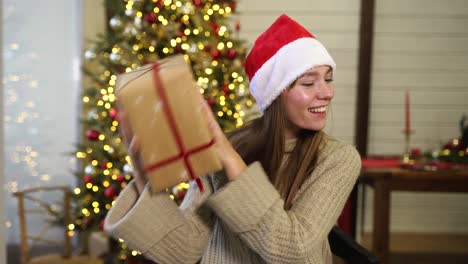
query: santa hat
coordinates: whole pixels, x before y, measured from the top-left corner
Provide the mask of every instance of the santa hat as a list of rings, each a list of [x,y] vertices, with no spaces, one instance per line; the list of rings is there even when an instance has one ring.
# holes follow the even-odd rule
[[[323,45],[309,32],[306,29],[283,13],[263,34],[258,37],[252,49],[248,55],[245,62],[245,70],[250,80],[250,90],[256,100],[259,107],[262,112],[270,105],[275,98],[300,76],[313,67],[323,65],[329,65],[334,71],[336,68],[336,64]]]

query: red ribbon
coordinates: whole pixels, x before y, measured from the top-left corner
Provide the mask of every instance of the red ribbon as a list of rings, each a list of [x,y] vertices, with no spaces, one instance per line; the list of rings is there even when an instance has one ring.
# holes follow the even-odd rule
[[[167,165],[179,159],[183,159],[185,165],[188,170],[189,176],[192,180],[195,179],[198,186],[201,192],[203,192],[204,188],[202,183],[200,179],[196,177],[192,166],[188,159],[192,155],[208,148],[214,144],[214,139],[211,139],[208,143],[201,145],[189,150],[185,149],[181,135],[177,127],[175,120],[174,115],[169,104],[168,98],[166,93],[161,79],[159,75],[159,70],[160,66],[158,63],[154,63],[154,67],[153,71],[154,75],[155,87],[156,92],[159,96],[163,102],[162,107],[175,140],[179,151],[175,156],[169,157],[146,167],[144,172],[149,172],[156,169]]]

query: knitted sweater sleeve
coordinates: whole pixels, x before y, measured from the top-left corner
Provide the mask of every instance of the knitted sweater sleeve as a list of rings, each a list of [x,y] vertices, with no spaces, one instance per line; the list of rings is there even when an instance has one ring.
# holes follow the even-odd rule
[[[211,209],[203,205],[205,200],[213,191],[207,176],[202,178],[206,190],[200,194],[195,182],[191,182],[188,193],[179,208],[167,193],[152,193],[148,185],[139,197],[138,196],[133,181],[122,191],[106,217],[104,225],[104,230],[116,238],[123,239],[129,248],[140,251],[147,257],[159,263],[196,263],[201,257],[209,241],[213,220]]]
[[[210,197],[206,202],[230,228],[268,263],[305,263],[315,256],[311,256],[325,240],[332,227],[336,222],[359,174],[361,164],[359,155],[353,146],[341,144],[335,144],[318,164],[311,176],[303,185],[291,209],[287,211],[283,209],[284,203],[275,187],[271,184],[259,162],[251,164],[244,173],[240,175],[238,179],[229,183],[221,190]]]

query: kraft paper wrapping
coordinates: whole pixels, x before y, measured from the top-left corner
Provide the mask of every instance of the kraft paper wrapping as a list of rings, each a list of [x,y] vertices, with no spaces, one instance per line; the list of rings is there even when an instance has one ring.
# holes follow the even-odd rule
[[[198,178],[221,169],[222,165],[214,149],[214,139],[207,127],[205,114],[201,112],[201,97],[197,95],[198,91],[194,84],[192,72],[188,64],[181,55],[176,55],[121,75],[117,77],[116,93],[118,101],[118,107],[125,112],[132,132],[141,139],[141,156],[145,170],[154,192],[160,191],[188,180]],[[201,181],[197,180],[201,189]]]

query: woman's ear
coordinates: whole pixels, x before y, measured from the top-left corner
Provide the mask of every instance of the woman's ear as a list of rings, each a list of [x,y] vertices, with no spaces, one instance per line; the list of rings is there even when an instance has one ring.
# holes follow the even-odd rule
[[[294,82],[289,85],[286,89],[282,91],[279,97],[287,96],[289,92],[295,85],[297,80],[294,81]],[[281,98],[280,99],[281,101]],[[282,103],[281,104],[282,106]]]

